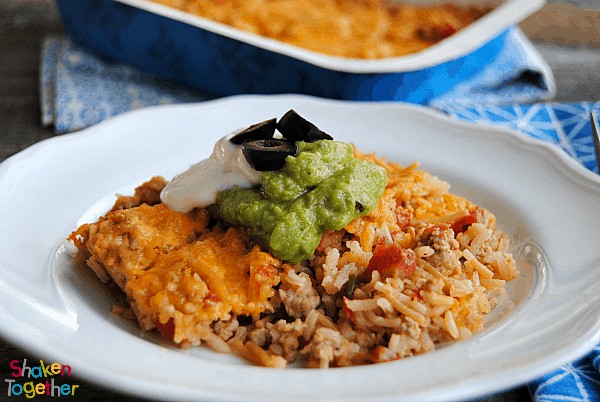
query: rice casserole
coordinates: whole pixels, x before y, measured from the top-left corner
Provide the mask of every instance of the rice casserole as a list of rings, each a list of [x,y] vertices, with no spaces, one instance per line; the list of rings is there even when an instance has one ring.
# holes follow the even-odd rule
[[[507,235],[497,229],[495,216],[486,209],[450,192],[448,183],[419,168],[419,163],[403,166],[355,149],[355,157],[384,167],[387,175],[387,184],[376,208],[346,225],[345,229],[325,232],[314,254],[308,260],[295,264],[280,260],[258,246],[242,228],[228,227],[213,219],[205,208],[197,208],[189,212],[175,212],[160,202],[160,192],[167,183],[162,177],[155,177],[138,187],[133,196],[119,196],[112,210],[96,222],[82,225],[68,237],[78,248],[76,257],[86,263],[103,282],[117,288],[125,303],[115,303],[113,312],[138,321],[143,330],[157,330],[179,347],[207,346],[218,352],[234,353],[253,364],[270,367],[284,367],[291,364],[307,367],[327,368],[384,362],[432,351],[439,345],[465,339],[483,329],[485,315],[493,309],[499,296],[505,293],[506,283],[518,276]]]

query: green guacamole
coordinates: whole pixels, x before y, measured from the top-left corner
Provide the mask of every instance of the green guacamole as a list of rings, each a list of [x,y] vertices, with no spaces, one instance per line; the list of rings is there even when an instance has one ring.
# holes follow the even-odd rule
[[[313,143],[297,142],[299,152],[294,156],[287,156],[285,166],[277,172],[262,172],[262,187],[258,189],[247,189],[235,188],[219,192],[216,201],[218,214],[229,225],[246,227],[261,246],[266,247],[278,258],[296,263],[309,258],[317,247],[325,230],[339,230],[356,218],[373,210],[386,185],[386,174],[384,169],[373,163],[354,158],[352,146],[338,141],[321,140]]]

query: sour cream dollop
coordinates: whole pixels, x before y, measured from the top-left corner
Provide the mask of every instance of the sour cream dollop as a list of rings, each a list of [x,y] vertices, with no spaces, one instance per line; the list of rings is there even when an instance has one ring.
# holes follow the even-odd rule
[[[250,166],[243,155],[241,145],[236,145],[228,140],[236,133],[224,137],[217,141],[210,157],[193,165],[187,170],[175,176],[161,192],[161,201],[171,209],[180,212],[187,212],[198,207],[206,207],[216,202],[217,192],[235,187],[248,188],[260,183],[261,179],[261,173]]]

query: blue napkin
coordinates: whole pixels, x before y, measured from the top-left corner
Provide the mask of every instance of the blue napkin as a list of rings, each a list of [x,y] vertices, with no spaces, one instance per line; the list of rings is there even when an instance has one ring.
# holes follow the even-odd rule
[[[590,121],[590,112],[593,110],[600,115],[600,102],[559,103],[548,102],[544,103],[499,105],[487,104],[461,106],[456,104],[450,105],[442,105],[438,108],[456,119],[479,123],[493,124],[506,127],[532,137],[553,143],[561,148],[570,156],[592,171],[599,172],[594,150],[594,146]]]
[[[504,104],[527,103],[550,99],[554,96],[556,91],[554,79],[552,72],[537,50],[518,27],[510,27],[503,42],[503,46],[496,58],[490,61],[480,73],[457,85],[448,92],[430,101],[429,106],[440,109],[447,107],[483,104]]]
[[[600,113],[600,103],[532,103],[553,98],[555,91],[554,80],[550,69],[518,28],[510,28],[504,49],[493,62],[479,74],[436,99],[431,100],[430,105],[457,119],[479,123],[490,123],[511,128],[526,135],[554,143],[591,171],[598,172],[589,122],[589,113],[592,109]],[[210,97],[165,82],[131,68],[102,59],[72,44],[67,38],[51,37],[44,41],[40,76],[42,121],[45,126],[52,126],[59,133],[79,130],[125,111],[154,105],[204,101]],[[536,402],[560,401],[600,401],[600,344],[588,356],[564,366],[529,384],[531,395]]]
[[[588,401],[592,402],[596,401],[600,401],[600,343],[591,351],[589,355],[575,362],[561,366],[560,368],[536,380],[529,384],[530,392],[534,401],[539,402]]]
[[[48,37],[43,42],[40,71],[40,92],[42,125],[53,126],[57,133],[71,132],[88,127],[105,119],[127,111],[150,106],[203,101],[210,98],[184,88],[173,85],[148,74],[143,73],[134,68],[103,59],[73,44],[65,37]]]

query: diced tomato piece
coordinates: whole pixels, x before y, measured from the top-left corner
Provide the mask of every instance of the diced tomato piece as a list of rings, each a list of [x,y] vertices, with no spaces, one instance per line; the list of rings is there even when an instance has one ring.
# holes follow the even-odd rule
[[[165,323],[156,322],[156,327],[157,329],[166,339],[173,340],[175,332],[175,327],[174,320],[175,319],[171,318]]]
[[[340,241],[341,237],[335,232],[337,231],[329,230],[325,230],[322,235],[322,237],[318,246],[316,250],[319,251],[323,252],[329,247],[333,247],[336,243]]]
[[[455,233],[456,234],[461,233],[467,230],[470,225],[477,222],[477,220],[476,211],[471,211],[470,214],[459,219],[452,224],[451,227]]]
[[[396,211],[396,215],[397,223],[400,229],[403,231],[410,225],[411,218],[411,214],[410,211],[401,207],[398,207]]]
[[[452,35],[457,32],[457,29],[449,23],[445,23],[443,27],[437,27],[438,34],[440,39],[443,39],[448,37]]]
[[[376,362],[380,362],[385,351],[385,349],[383,346],[379,345],[377,346],[371,350],[371,352],[373,355]]]
[[[439,229],[442,231],[448,229],[448,225],[442,224],[435,224],[424,229],[423,234],[423,236],[429,236],[433,233],[435,229]]]
[[[353,311],[351,310],[347,307],[347,303],[350,299],[345,296],[343,298],[343,302],[342,311],[345,315],[346,319],[351,320],[352,320],[353,316]]]
[[[208,301],[216,303],[222,300],[220,298],[215,292],[211,291],[209,291],[209,292],[205,298],[203,299],[206,301]]]
[[[410,293],[411,299],[423,300],[423,296],[420,294],[420,290],[418,291],[411,291]]]
[[[326,238],[328,230],[327,232],[324,232],[319,243],[319,244],[316,249],[318,251],[324,252],[326,248],[327,242],[327,238]]]
[[[377,245],[374,250],[373,255],[369,262],[367,269],[368,273],[376,270],[384,277],[396,277],[400,275],[409,276],[415,272],[416,266],[416,256],[413,250],[404,248],[394,245]]]
[[[421,38],[428,41],[432,41],[436,42],[444,39],[456,33],[458,29],[448,22],[444,22],[438,24],[438,23],[427,25],[420,27],[417,31],[417,35]]]

